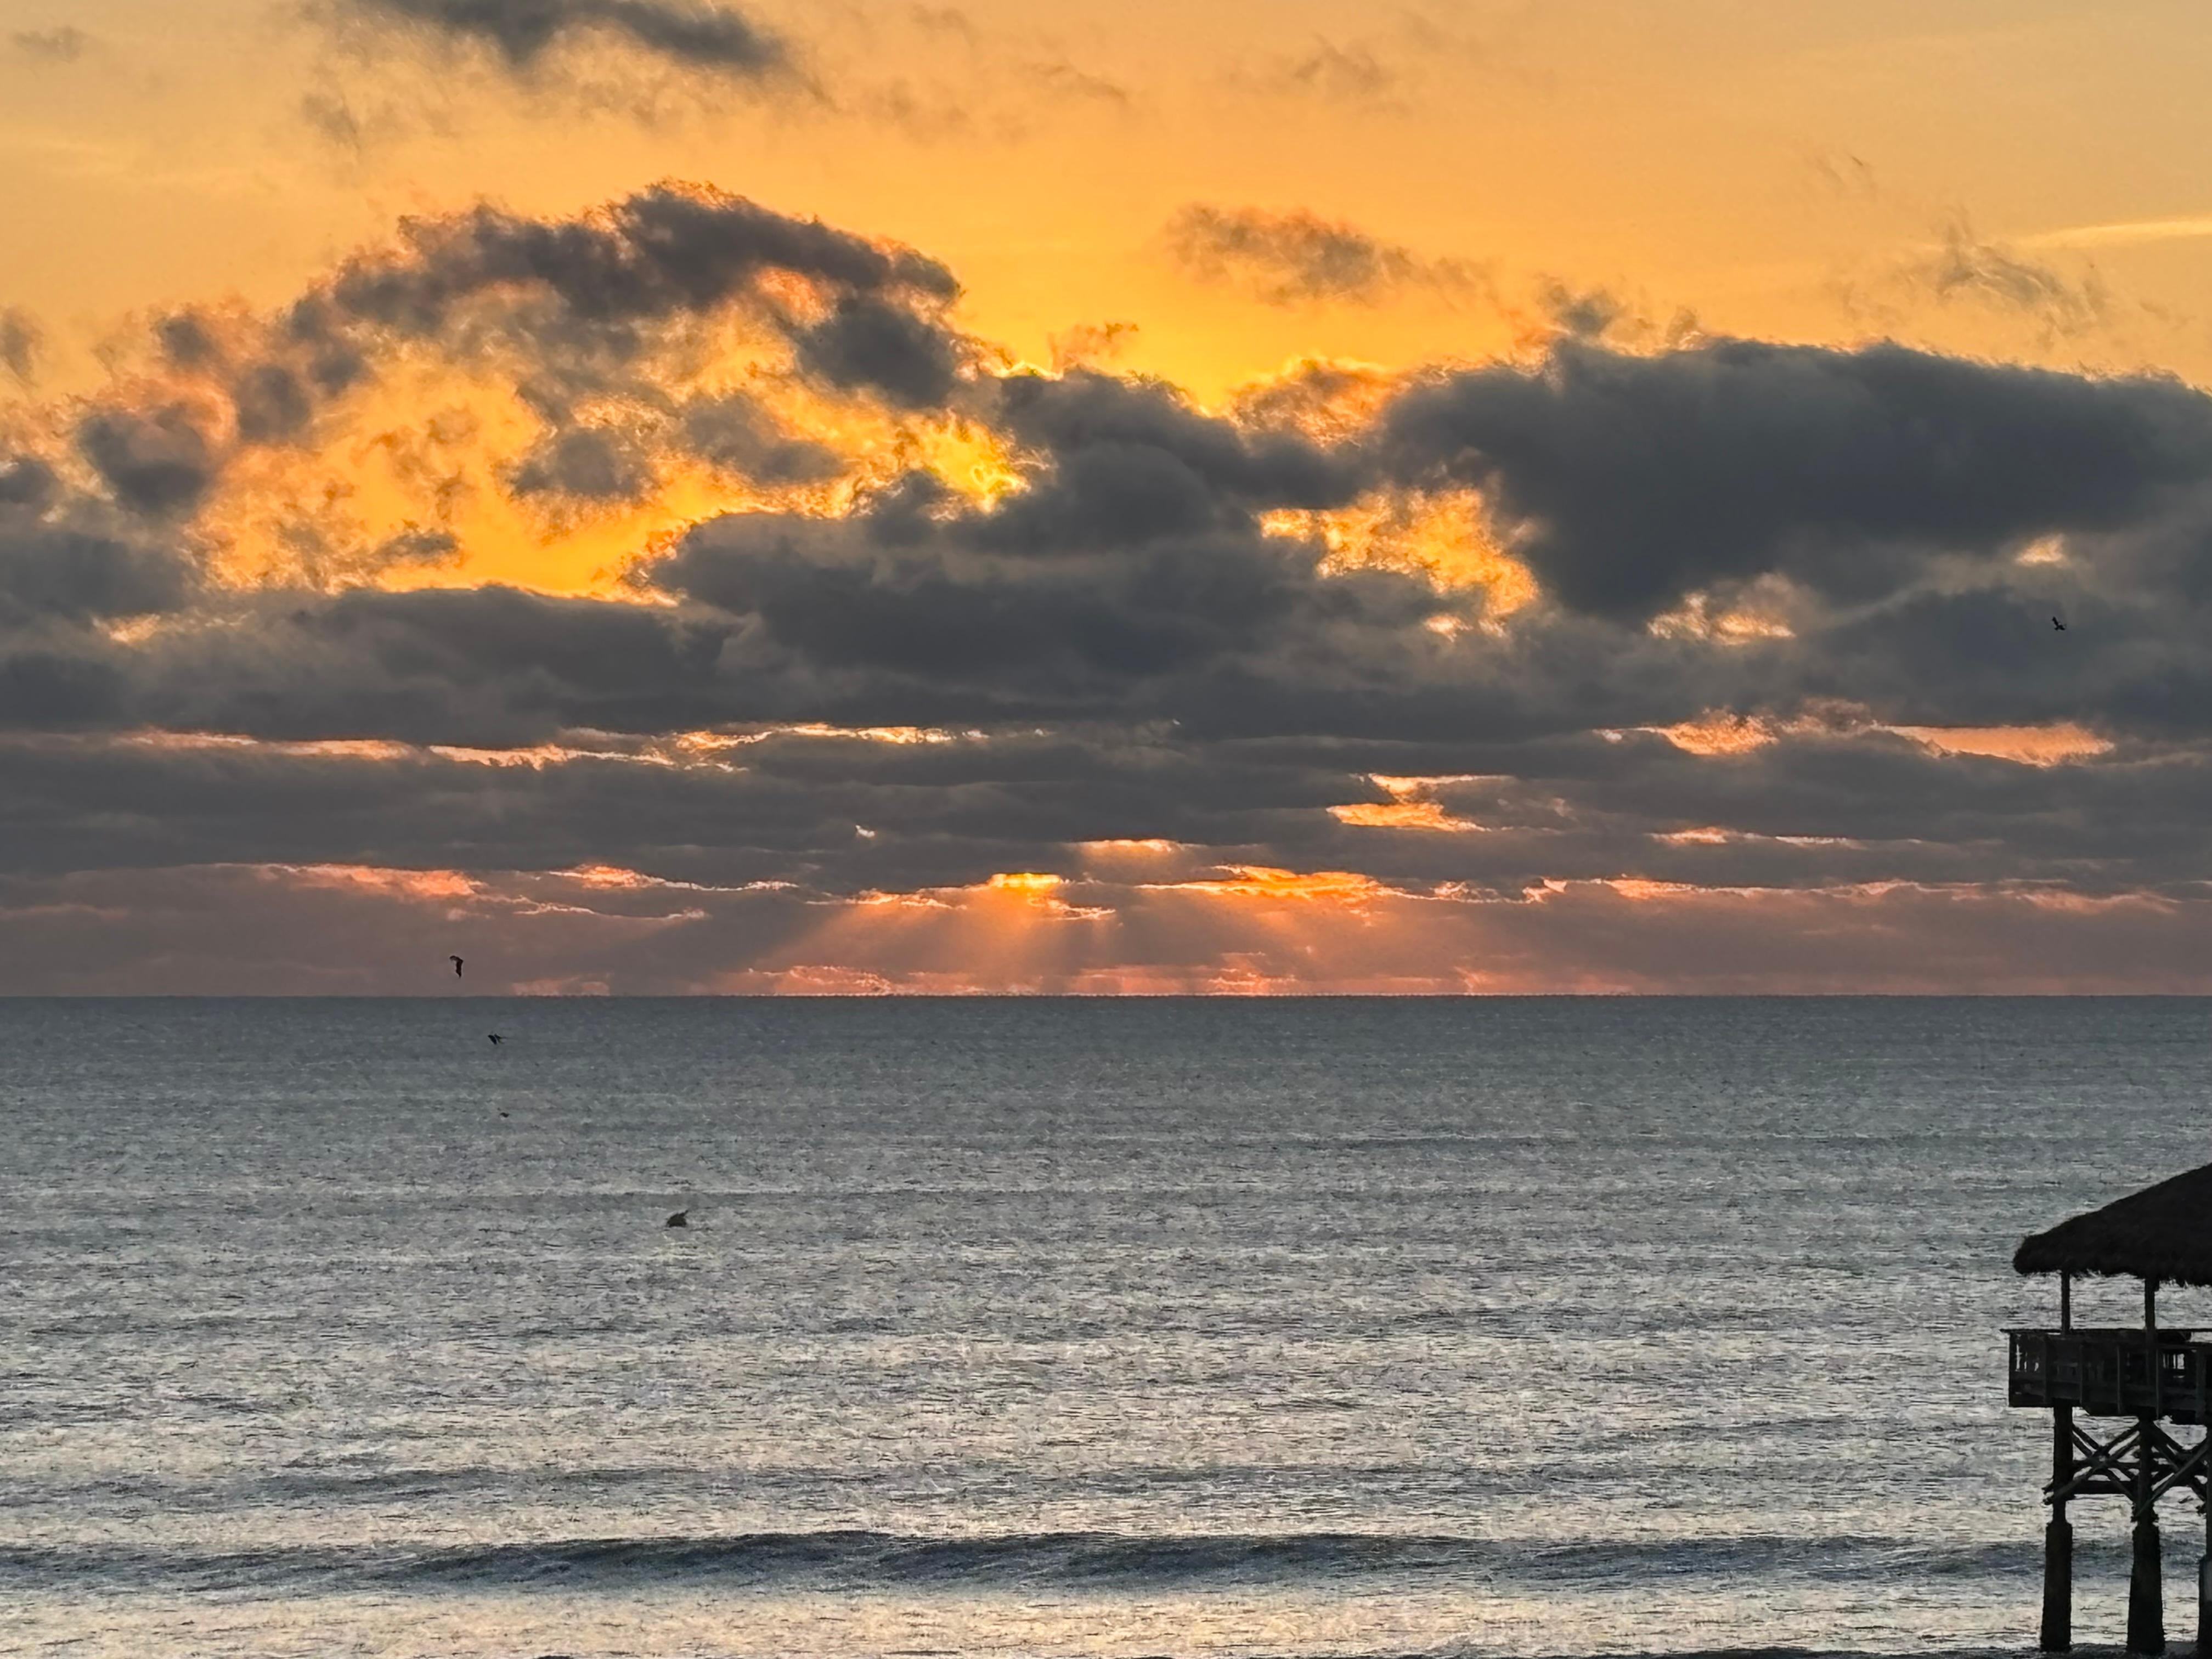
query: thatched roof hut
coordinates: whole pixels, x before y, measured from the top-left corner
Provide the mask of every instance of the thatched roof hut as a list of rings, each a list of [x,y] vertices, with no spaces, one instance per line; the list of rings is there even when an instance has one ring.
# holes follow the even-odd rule
[[[2208,1164],[2024,1239],[2013,1257],[2015,1270],[2024,1274],[2056,1273],[2137,1276],[2152,1284],[2212,1285],[2212,1165]]]

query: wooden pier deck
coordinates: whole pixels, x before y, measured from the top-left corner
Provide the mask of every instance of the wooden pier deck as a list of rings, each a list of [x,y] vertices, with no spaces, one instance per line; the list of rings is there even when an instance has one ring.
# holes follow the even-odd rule
[[[2009,1337],[2008,1403],[2014,1407],[2072,1408],[2091,1417],[2150,1417],[2183,1425],[2212,1424],[2212,1340],[2199,1340],[2192,1329],[2162,1328],[2154,1333],[2138,1328],[2011,1328]]]

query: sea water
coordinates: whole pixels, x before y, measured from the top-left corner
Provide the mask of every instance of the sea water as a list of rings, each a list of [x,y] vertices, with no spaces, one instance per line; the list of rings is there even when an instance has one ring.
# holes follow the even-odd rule
[[[1559,1655],[1782,1648],[1917,1653],[2027,1647],[2035,1619],[2047,1420],[2005,1408],[2003,1325],[2049,1319],[2054,1291],[2008,1269],[2020,1236],[2212,1157],[2212,1007],[2190,1000],[503,1001],[455,994],[441,1000],[0,1002],[0,1651],[79,1655]],[[2079,1505],[2078,1630],[2114,1642],[2123,1629],[2124,1516],[2108,1500]],[[2195,1505],[2167,1500],[2173,1628],[2191,1624]],[[2131,1286],[2083,1288],[2081,1317],[2133,1321]],[[2212,1294],[2168,1293],[2168,1322],[2212,1321]]]

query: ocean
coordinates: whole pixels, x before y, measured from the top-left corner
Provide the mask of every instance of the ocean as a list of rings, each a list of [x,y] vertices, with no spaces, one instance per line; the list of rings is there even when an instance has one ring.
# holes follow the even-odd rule
[[[108,1656],[1575,1656],[1775,1649],[1911,1654],[2025,1650],[2034,1639],[2047,1420],[2005,1407],[2003,1325],[2050,1319],[2056,1291],[2008,1269],[2020,1236],[2212,1156],[2212,1006],[2195,1000],[501,1000],[456,993],[441,1000],[0,1002],[0,1652]],[[2117,1644],[2124,1623],[2124,1515],[2111,1499],[2078,1504],[2077,1634]],[[2168,1500],[2168,1626],[2191,1635],[2197,1515]],[[2082,1318],[2136,1319],[2132,1282],[2079,1290]],[[2167,1320],[2212,1323],[2212,1292],[2167,1293]]]

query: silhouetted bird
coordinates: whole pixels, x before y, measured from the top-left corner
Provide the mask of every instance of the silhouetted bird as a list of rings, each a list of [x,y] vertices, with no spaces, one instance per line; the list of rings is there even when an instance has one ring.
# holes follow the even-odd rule
[[[456,954],[449,957],[454,966],[455,973],[457,977],[462,976],[463,966],[463,958]]]
[[[502,1036],[496,1033],[488,1034],[488,1041],[494,1045],[498,1045],[503,1041]]]
[[[2055,616],[2051,618],[2054,629],[2057,631],[2066,631],[2066,624]]]
[[[501,1110],[498,1115],[503,1119],[511,1117],[511,1113],[507,1110]]]
[[[682,1228],[688,1227],[688,1215],[689,1212],[688,1207],[671,1214],[664,1224],[669,1228]]]

